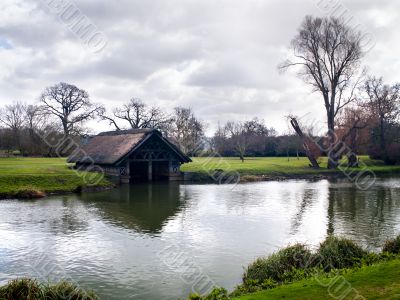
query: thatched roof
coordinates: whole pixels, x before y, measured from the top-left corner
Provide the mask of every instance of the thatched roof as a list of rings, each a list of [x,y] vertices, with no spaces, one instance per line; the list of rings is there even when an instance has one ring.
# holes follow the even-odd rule
[[[152,129],[133,129],[129,130],[104,132],[90,139],[88,143],[82,146],[82,149],[69,157],[68,162],[71,163],[90,163],[106,165],[112,165],[120,161],[135,151],[149,138],[154,135],[157,135],[166,145],[170,147],[171,151],[175,152],[180,159],[182,163],[192,161],[174,145],[165,138],[162,135],[158,130]]]

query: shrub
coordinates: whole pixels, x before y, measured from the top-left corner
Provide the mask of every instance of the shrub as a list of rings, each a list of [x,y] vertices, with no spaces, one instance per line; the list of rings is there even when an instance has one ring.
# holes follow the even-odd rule
[[[400,236],[399,234],[396,238],[392,239],[386,241],[383,247],[382,251],[394,254],[400,254]]]
[[[34,300],[63,300],[67,299],[72,300],[97,300],[101,299],[92,292],[87,292],[67,282],[62,282],[52,285],[43,285],[32,279],[23,278],[10,281],[7,285],[0,287],[0,299],[5,300],[27,300],[25,299]]]
[[[245,283],[250,280],[256,280],[261,283],[269,279],[271,279],[276,282],[281,283],[285,281],[290,280],[297,269],[307,268],[312,257],[312,253],[305,245],[299,244],[295,244],[295,245],[287,247],[265,258],[259,258],[248,267],[243,277],[243,282]]]
[[[367,266],[380,262],[386,259],[385,255],[372,252],[371,253],[367,253],[362,259],[362,265]]]
[[[232,297],[236,297],[244,294],[257,292],[257,291],[275,288],[277,284],[274,280],[270,279],[267,279],[262,282],[258,280],[253,280],[249,279],[244,283],[240,285],[239,284],[231,294]]]
[[[317,257],[315,263],[317,267],[322,267],[325,271],[329,271],[332,269],[336,269],[351,268],[355,266],[360,265],[363,257],[368,253],[355,243],[349,239],[332,236],[328,236],[326,240],[321,243],[317,253]]]

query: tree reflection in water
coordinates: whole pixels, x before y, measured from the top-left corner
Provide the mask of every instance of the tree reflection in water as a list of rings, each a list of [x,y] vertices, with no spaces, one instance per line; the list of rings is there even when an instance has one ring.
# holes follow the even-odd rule
[[[347,183],[332,183],[329,189],[328,204],[328,220],[327,233],[332,234],[349,236],[364,245],[368,245],[373,250],[381,247],[385,240],[398,234],[400,217],[397,213],[400,207],[400,200],[399,187],[388,185],[386,181],[380,180],[372,187],[366,191],[357,189],[354,185]]]

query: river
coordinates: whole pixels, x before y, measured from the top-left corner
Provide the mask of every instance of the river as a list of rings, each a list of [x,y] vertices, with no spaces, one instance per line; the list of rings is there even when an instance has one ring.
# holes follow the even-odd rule
[[[396,178],[379,179],[368,191],[359,190],[352,184],[345,181],[312,181],[301,180],[260,182],[235,185],[154,184],[124,186],[110,191],[77,195],[54,196],[38,200],[0,200],[0,285],[14,278],[25,276],[38,278],[42,281],[66,279],[94,291],[104,299],[183,299],[194,289],[205,290],[213,284],[231,289],[240,282],[244,268],[258,256],[267,255],[290,243],[303,242],[315,247],[330,233],[350,237],[371,250],[379,250],[385,239],[393,237],[400,232],[400,179]]]

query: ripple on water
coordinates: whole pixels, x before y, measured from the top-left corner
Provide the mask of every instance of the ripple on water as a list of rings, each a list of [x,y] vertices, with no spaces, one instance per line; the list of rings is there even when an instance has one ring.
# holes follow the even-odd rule
[[[107,192],[58,197],[29,201],[0,201],[0,283],[22,275],[27,275],[47,279],[67,278],[95,291],[107,299],[171,299],[184,298],[191,290],[193,283],[187,277],[187,270],[196,270],[217,284],[229,288],[239,283],[244,267],[256,257],[268,254],[290,243],[301,241],[316,246],[330,232],[347,236],[373,249],[380,247],[384,240],[397,234],[400,229],[400,180],[395,178],[380,180],[368,191],[357,190],[353,184],[342,181],[332,182],[327,181],[309,182],[303,180],[251,183],[234,186],[222,185],[189,185],[173,184],[126,186]]]

